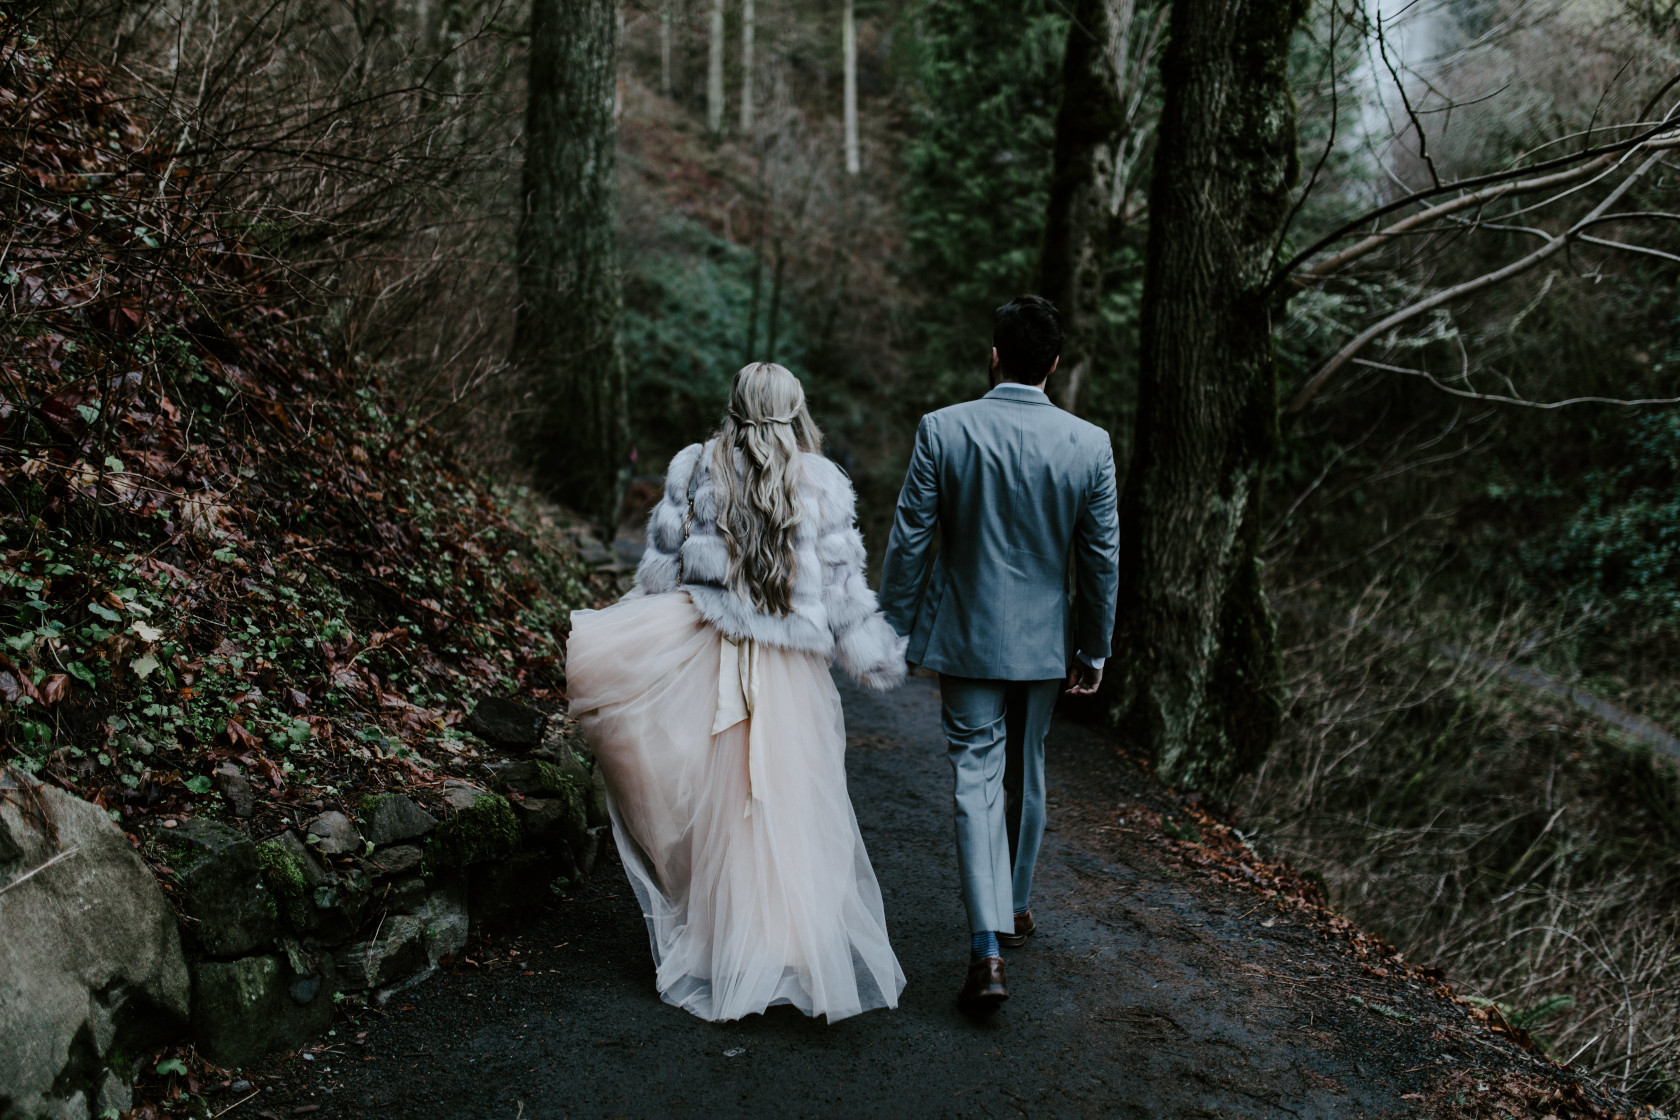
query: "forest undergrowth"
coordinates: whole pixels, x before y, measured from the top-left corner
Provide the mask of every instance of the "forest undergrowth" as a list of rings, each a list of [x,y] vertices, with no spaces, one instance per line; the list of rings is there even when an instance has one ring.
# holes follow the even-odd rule
[[[1474,607],[1442,601],[1391,577],[1346,590],[1319,588],[1277,599],[1292,700],[1279,744],[1237,798],[1242,826],[1325,886],[1327,896],[1347,914],[1445,973],[1459,988],[1531,1034],[1543,1051],[1647,1103],[1669,1106],[1680,1096],[1680,1039],[1672,1012],[1680,995],[1680,787],[1673,761],[1558,695],[1509,678],[1507,666],[1537,667],[1559,681],[1581,686],[1570,656],[1604,622],[1578,610]]]
[[[0,44],[0,166],[4,166],[7,237],[1,293],[8,326],[0,367],[0,487],[10,508],[0,527],[0,759],[96,802],[132,833],[145,817],[220,811],[211,773],[219,761],[237,761],[283,826],[290,804],[354,798],[389,785],[428,790],[479,753],[459,724],[478,696],[516,693],[557,702],[563,697],[562,636],[570,609],[602,595],[547,508],[519,488],[490,484],[456,456],[444,436],[397,409],[375,366],[336,353],[291,317],[296,295],[206,203],[204,182],[119,101],[104,72],[58,57],[21,33]]]

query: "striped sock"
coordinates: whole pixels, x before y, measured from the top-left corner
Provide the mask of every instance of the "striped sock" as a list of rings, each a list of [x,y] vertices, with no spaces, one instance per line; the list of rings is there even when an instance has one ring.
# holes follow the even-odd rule
[[[1000,957],[1000,946],[995,931],[984,931],[971,934],[971,963],[975,963],[987,957]]]

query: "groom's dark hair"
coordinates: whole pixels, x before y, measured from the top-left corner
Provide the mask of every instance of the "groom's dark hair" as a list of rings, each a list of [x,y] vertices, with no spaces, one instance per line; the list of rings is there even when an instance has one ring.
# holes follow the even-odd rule
[[[1058,313],[1052,301],[1036,295],[1022,295],[995,309],[993,345],[998,354],[1001,377],[1007,380],[1034,385],[1044,380],[1059,354],[1064,337]]]

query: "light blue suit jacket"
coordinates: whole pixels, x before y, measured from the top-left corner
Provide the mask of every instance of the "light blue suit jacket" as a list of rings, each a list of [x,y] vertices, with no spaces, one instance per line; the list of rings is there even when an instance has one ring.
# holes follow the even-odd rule
[[[1000,680],[1040,680],[1064,676],[1076,649],[1092,659],[1109,656],[1117,590],[1118,520],[1113,452],[1107,432],[1064,411],[1033,387],[1004,381],[983,397],[923,416],[899,501],[883,567],[879,601],[888,622],[909,640],[907,661],[952,676]],[[1077,583],[1077,619],[1069,595],[1070,561]],[[935,526],[940,530],[937,558],[933,547]]]

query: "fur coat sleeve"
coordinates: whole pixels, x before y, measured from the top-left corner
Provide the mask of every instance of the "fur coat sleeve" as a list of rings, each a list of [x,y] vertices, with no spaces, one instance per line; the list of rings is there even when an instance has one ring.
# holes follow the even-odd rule
[[[806,455],[806,525],[798,535],[794,613],[786,618],[764,614],[726,585],[726,551],[715,524],[717,498],[709,476],[711,459],[704,445],[694,443],[672,458],[661,500],[650,515],[646,550],[638,568],[634,594],[659,594],[678,588],[679,553],[685,558],[686,585],[704,617],[733,638],[750,637],[768,644],[818,653],[838,661],[842,668],[867,688],[888,689],[904,680],[906,643],[887,624],[865,579],[865,548],[855,523],[855,495],[845,473],[821,455]],[[695,514],[686,544],[683,532],[691,477],[696,483]]]
[[[863,686],[885,691],[902,683],[906,672],[905,651],[909,640],[898,636],[878,609],[876,593],[869,588],[865,575],[866,555],[863,539],[856,525],[855,493],[846,474],[828,459],[810,455],[807,460],[807,472],[819,494],[819,509],[817,553],[823,569],[823,603],[835,645],[835,657],[843,669]]]
[[[657,594],[677,590],[679,569],[678,556],[683,543],[683,525],[687,512],[687,488],[704,446],[696,442],[674,456],[669,466],[662,496],[650,515],[646,534],[647,546],[639,563],[632,595]]]

